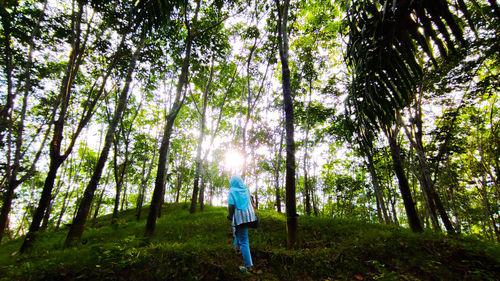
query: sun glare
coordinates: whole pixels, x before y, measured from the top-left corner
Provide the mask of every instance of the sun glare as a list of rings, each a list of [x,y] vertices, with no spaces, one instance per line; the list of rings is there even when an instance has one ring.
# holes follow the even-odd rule
[[[229,172],[239,172],[242,170],[244,163],[244,156],[241,152],[234,150],[228,150],[224,155],[224,169]]]

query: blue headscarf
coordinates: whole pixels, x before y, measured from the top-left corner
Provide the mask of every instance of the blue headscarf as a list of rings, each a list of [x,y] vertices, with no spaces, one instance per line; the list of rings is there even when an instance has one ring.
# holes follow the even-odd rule
[[[228,199],[228,204],[233,205],[240,210],[246,210],[249,204],[250,198],[248,190],[242,179],[239,175],[233,175],[230,180],[230,187]]]

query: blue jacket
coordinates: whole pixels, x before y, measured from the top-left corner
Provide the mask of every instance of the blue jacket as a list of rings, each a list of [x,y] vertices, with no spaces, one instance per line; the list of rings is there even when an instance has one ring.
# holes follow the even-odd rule
[[[230,188],[228,196],[228,210],[229,212],[228,217],[232,222],[232,226],[236,227],[237,226],[254,222],[258,219],[253,208],[252,204],[250,204],[250,195],[248,190],[242,179],[239,175],[233,175],[230,180]]]

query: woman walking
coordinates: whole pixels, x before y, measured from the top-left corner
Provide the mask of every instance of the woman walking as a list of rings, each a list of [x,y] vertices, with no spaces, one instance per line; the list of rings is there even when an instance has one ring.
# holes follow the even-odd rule
[[[248,190],[242,179],[239,175],[233,175],[230,180],[230,188],[228,198],[228,214],[227,218],[232,221],[233,235],[235,237],[234,244],[237,251],[241,251],[245,265],[239,268],[242,272],[253,272],[253,265],[250,250],[248,236],[248,227],[256,228],[258,220],[250,200],[250,195]]]

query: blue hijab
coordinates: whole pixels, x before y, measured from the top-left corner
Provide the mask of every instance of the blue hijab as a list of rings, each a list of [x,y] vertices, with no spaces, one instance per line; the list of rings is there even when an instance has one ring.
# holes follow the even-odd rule
[[[230,187],[228,199],[228,204],[233,205],[240,210],[245,210],[248,208],[248,204],[250,200],[250,198],[248,190],[242,179],[239,175],[233,175],[230,180]]]

